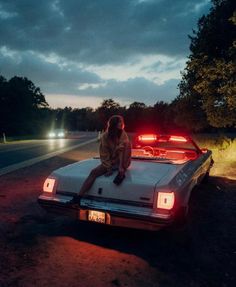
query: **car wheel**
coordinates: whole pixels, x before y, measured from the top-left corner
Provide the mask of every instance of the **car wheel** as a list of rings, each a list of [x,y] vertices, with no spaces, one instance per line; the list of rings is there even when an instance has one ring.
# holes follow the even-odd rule
[[[209,171],[208,171],[203,178],[202,183],[208,183],[209,181],[209,176],[210,178],[209,173]]]
[[[172,228],[175,229],[181,229],[185,228],[186,224],[187,226],[187,222],[188,216],[187,218],[188,212],[188,207],[182,207],[176,212],[175,217],[175,219],[172,225]]]

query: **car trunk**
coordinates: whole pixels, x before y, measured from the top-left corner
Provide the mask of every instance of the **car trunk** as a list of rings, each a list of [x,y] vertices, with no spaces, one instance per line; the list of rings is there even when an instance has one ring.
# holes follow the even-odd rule
[[[152,204],[153,202],[155,186],[166,184],[166,180],[177,171],[177,166],[172,164],[158,163],[145,160],[132,160],[132,163],[126,173],[126,176],[121,185],[117,186],[112,182],[117,173],[117,170],[110,177],[102,176],[98,177],[92,187],[87,193],[87,197],[106,200],[114,202],[128,202],[147,203]],[[54,175],[59,179],[57,189],[57,193],[69,194],[73,193],[78,194],[82,184],[93,168],[100,164],[100,159],[90,159],[88,160],[82,161],[60,169],[54,172]]]

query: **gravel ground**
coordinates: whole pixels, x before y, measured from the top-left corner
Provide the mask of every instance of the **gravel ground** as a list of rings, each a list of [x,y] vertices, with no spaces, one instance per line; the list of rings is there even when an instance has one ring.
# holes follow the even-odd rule
[[[236,286],[235,270],[236,244],[236,163],[216,163],[212,170],[209,182],[194,189],[190,203],[190,211],[186,228],[179,230],[151,232],[117,228],[95,224],[82,223],[63,217],[58,217],[46,214],[37,203],[37,198],[40,193],[44,180],[52,170],[68,164],[97,154],[97,144],[94,143],[13,173],[0,177],[0,287],[65,286],[75,287],[84,286],[159,286],[176,287],[189,286],[193,287],[202,286]]]

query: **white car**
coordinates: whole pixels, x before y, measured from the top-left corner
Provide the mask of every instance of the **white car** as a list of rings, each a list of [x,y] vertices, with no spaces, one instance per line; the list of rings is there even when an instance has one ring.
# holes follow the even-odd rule
[[[48,133],[48,137],[51,138],[64,138],[66,134],[65,130],[63,129],[54,129],[56,130],[52,130]]]
[[[69,215],[79,220],[93,222],[110,225],[142,229],[157,230],[171,224],[177,220],[185,218],[187,214],[190,196],[193,188],[202,181],[203,178],[208,176],[211,167],[213,163],[211,151],[205,149],[201,150],[192,139],[188,137],[169,135],[155,135],[139,135],[134,142],[132,152],[132,159],[131,164],[121,185],[117,186],[112,182],[116,174],[109,177],[102,176],[97,178],[94,184],[86,196],[82,198],[79,205],[74,200],[78,194],[82,184],[92,169],[101,163],[99,158],[92,158],[75,163],[55,170],[46,180],[43,187],[43,193],[39,196],[38,203],[49,211]]]

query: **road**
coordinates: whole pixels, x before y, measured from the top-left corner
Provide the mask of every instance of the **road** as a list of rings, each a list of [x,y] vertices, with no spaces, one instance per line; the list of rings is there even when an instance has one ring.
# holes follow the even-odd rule
[[[230,287],[236,286],[235,268],[236,260],[235,236],[236,200],[236,181],[228,178],[236,178],[236,164],[225,166],[220,170],[217,162],[213,168],[209,182],[201,185],[193,191],[190,206],[189,220],[185,229],[169,231],[152,232],[133,230],[80,222],[66,217],[54,216],[46,213],[37,203],[37,198],[41,192],[44,180],[53,170],[74,162],[96,155],[98,151],[98,143],[94,142],[68,152],[0,177],[0,287],[16,287],[49,287],[53,286],[62,287],[89,287],[93,286],[106,287],[180,287],[184,286],[199,287]]]
[[[81,132],[81,133],[71,136],[71,138],[61,139],[54,139],[34,140],[3,144],[0,144],[0,175],[16,170],[19,168],[25,167],[57,155],[61,153],[72,149],[78,147],[83,144],[97,138],[97,133],[93,132]]]

